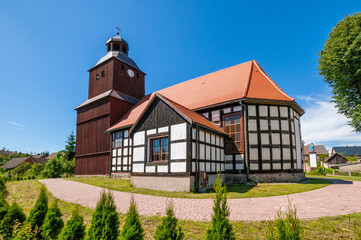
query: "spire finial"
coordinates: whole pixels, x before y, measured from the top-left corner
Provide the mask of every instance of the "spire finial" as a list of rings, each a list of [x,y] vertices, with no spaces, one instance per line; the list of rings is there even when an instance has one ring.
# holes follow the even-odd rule
[[[118,27],[120,26],[115,26],[115,27],[117,30],[117,35],[119,35],[119,32],[122,30]]]

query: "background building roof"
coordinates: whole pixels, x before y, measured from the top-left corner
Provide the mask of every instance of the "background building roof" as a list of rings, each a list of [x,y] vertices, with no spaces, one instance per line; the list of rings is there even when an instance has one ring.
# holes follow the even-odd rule
[[[314,145],[314,150],[315,150],[317,155],[322,154],[328,154],[328,152],[324,145]],[[310,145],[305,145],[303,149],[303,155],[309,155],[310,149]]]
[[[13,158],[4,164],[5,165],[0,166],[6,169],[11,169],[15,168],[21,164],[21,163],[26,161],[27,159],[32,158],[30,155],[29,157],[17,158]]]
[[[335,146],[337,147],[333,147],[333,152],[334,152],[348,156],[356,156],[354,155],[360,156],[361,154],[361,146]]]

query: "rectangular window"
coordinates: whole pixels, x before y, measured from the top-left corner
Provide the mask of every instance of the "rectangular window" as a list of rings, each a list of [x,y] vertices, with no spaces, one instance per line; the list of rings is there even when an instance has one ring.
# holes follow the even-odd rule
[[[113,148],[117,148],[121,147],[122,143],[122,132],[116,132],[118,133],[114,133],[113,136]]]
[[[169,138],[167,137],[161,137],[163,138],[158,138],[150,139],[150,160],[148,161],[165,161],[169,160]]]
[[[243,131],[242,124],[242,118],[241,114],[237,114],[235,115],[225,116],[224,119],[224,129],[231,139],[226,142],[226,149],[227,153],[232,154],[243,152],[243,134],[242,129]]]

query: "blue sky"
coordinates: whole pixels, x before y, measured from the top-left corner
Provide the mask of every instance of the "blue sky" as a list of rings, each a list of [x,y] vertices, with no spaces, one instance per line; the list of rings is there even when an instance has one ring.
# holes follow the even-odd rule
[[[303,136],[306,142],[323,143],[329,146],[343,144],[354,144],[361,145],[361,135],[352,133],[350,128],[346,125],[347,119],[337,114],[330,100],[329,89],[318,75],[317,66],[318,53],[322,48],[329,32],[347,14],[352,14],[361,10],[361,1],[184,1],[3,1],[0,10],[0,90],[0,147],[26,152],[57,151],[62,149],[67,136],[75,130],[76,112],[72,109],[87,99],[88,83],[88,71],[106,52],[105,43],[107,39],[116,33],[114,26],[119,25],[122,30],[120,35],[128,41],[130,49],[129,54],[146,74],[146,89],[147,93],[199,76],[253,59],[257,60],[270,77],[287,93],[296,98],[297,102],[307,111],[302,120]]]

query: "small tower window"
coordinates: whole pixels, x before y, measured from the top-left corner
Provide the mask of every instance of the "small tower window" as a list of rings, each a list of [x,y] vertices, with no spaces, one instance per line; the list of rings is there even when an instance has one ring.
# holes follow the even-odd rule
[[[120,44],[118,43],[113,43],[113,50],[115,51],[119,51],[120,49]]]
[[[139,73],[137,73],[137,78],[139,78]]]
[[[123,71],[124,69],[124,65],[123,64],[121,68],[122,68]]]
[[[102,71],[102,75],[101,73],[102,77],[105,77],[105,71]]]
[[[109,43],[107,46],[107,51],[109,52],[111,49],[111,47]]]
[[[127,53],[127,50],[125,45],[122,45],[122,51],[125,53]]]
[[[100,79],[99,78],[99,74],[96,75],[96,80]]]

